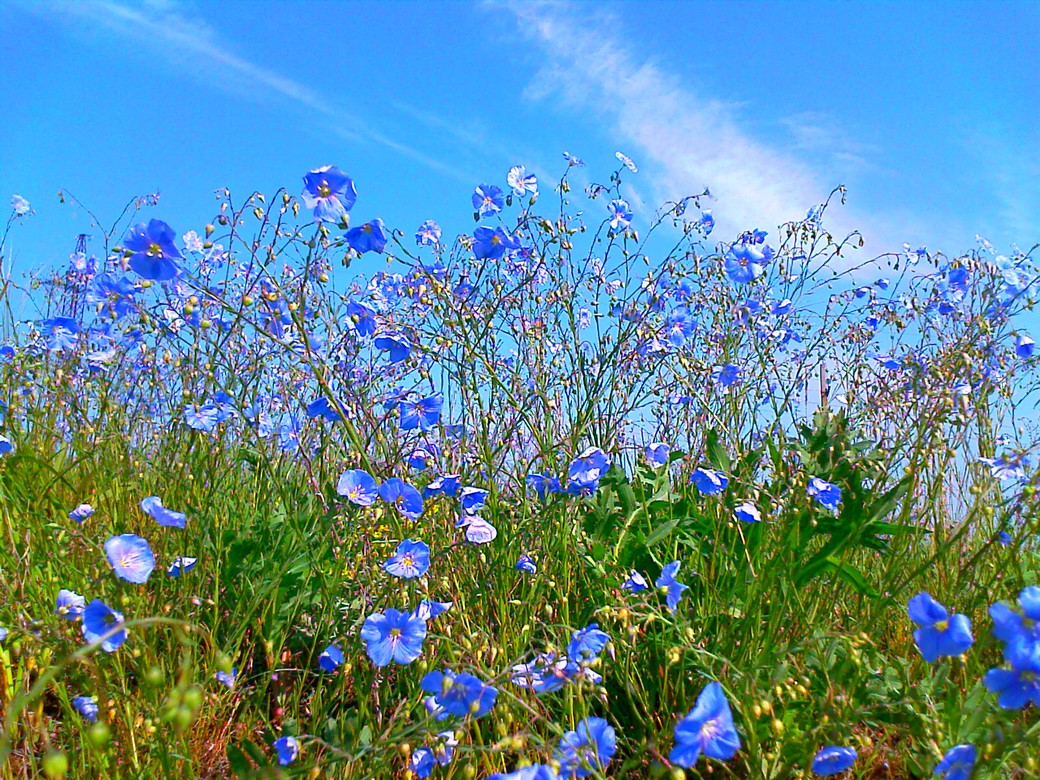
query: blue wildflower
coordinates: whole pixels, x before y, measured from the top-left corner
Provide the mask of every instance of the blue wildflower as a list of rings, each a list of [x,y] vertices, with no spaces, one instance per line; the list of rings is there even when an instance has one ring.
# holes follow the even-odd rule
[[[426,220],[420,226],[415,235],[417,245],[428,246],[435,246],[439,243],[442,233],[440,226],[433,220]]]
[[[532,174],[527,174],[525,166],[521,165],[511,167],[507,174],[507,183],[512,190],[514,195],[519,198],[526,197],[529,193],[532,198],[538,196],[538,185],[536,176]]]
[[[497,689],[469,673],[453,673],[450,669],[443,672],[435,671],[427,673],[421,680],[422,689],[433,696],[432,711],[437,713],[437,719],[442,720],[451,715],[461,718],[469,716],[480,718],[489,712],[494,705],[498,693]]]
[[[322,670],[326,672],[333,672],[344,662],[344,656],[342,652],[334,643],[325,648],[319,657],[319,665]]]
[[[831,776],[842,772],[851,767],[857,758],[857,752],[852,748],[836,746],[828,746],[821,749],[814,757],[812,763],[812,771],[819,776]]]
[[[147,541],[141,537],[131,534],[124,534],[109,538],[104,545],[106,555],[117,576],[129,582],[136,584],[141,584],[147,581],[155,565],[154,555]]]
[[[181,556],[177,556],[170,564],[167,571],[168,577],[178,577],[185,573],[192,571],[195,567],[197,563],[197,557]]]
[[[224,685],[229,689],[233,688],[235,684],[238,672],[237,667],[233,667],[228,671],[220,670],[215,673],[215,679]]]
[[[733,281],[739,284],[745,284],[753,281],[761,276],[765,270],[765,266],[773,259],[773,249],[767,245],[761,246],[755,242],[741,241],[730,246],[724,257],[724,269],[728,277]]]
[[[645,450],[645,455],[648,461],[653,467],[658,468],[668,464],[670,455],[670,447],[667,443],[661,442],[656,442],[648,445]]]
[[[974,745],[968,744],[960,744],[948,750],[940,762],[932,772],[936,775],[941,774],[941,780],[969,780],[977,758],[977,751]]]
[[[656,587],[666,593],[666,600],[669,610],[674,614],[685,590],[687,590],[688,586],[676,580],[676,576],[681,566],[680,561],[673,561],[664,567],[661,575],[655,582]]]
[[[989,691],[998,694],[998,705],[1005,709],[1020,709],[1031,701],[1035,706],[1040,707],[1040,645],[1019,638],[1008,644],[1004,652],[1005,658],[1012,669],[990,669],[982,680]]]
[[[622,199],[615,199],[608,204],[608,215],[610,218],[610,227],[615,231],[619,231],[627,229],[630,225],[633,215],[628,202]]]
[[[560,766],[560,773],[573,778],[584,778],[595,772],[602,772],[610,762],[616,750],[616,738],[615,731],[604,718],[592,717],[583,720],[579,723],[576,730],[566,732],[560,740],[555,756]]]
[[[405,666],[418,658],[422,650],[422,644],[427,632],[426,621],[413,614],[402,612],[390,607],[384,613],[375,613],[367,617],[361,630],[361,638],[366,642],[368,655],[376,666],[381,667],[388,665],[392,661]]]
[[[489,216],[501,212],[505,204],[505,200],[501,189],[495,185],[487,184],[481,184],[476,187],[471,199],[474,210],[481,216]]]
[[[84,503],[79,505],[69,513],[68,517],[78,523],[81,523],[94,514],[94,508],[89,504]]]
[[[485,226],[478,226],[474,232],[472,246],[473,253],[477,259],[499,259],[509,250],[519,248],[519,242],[501,227],[492,228]]]
[[[336,490],[339,495],[346,497],[348,501],[359,506],[371,507],[379,496],[377,484],[374,478],[366,471],[359,469],[352,469],[344,472],[339,479]]]
[[[123,627],[124,619],[122,614],[113,610],[100,600],[96,599],[85,607],[82,613],[82,631],[87,643],[95,643],[112,632],[102,643],[102,648],[107,652],[112,652],[122,645],[127,639],[127,633]]]
[[[283,736],[274,742],[273,746],[277,754],[279,765],[286,766],[294,762],[297,757],[299,752],[299,748],[297,740],[293,737],[289,736]]]
[[[377,218],[360,226],[348,230],[345,234],[346,241],[352,249],[361,254],[371,251],[378,253],[383,253],[387,240],[382,220]]]
[[[91,723],[96,722],[99,711],[99,707],[92,696],[86,696],[83,695],[73,698],[72,703],[74,707],[84,719]]]
[[[425,497],[431,497],[437,495],[442,495],[453,497],[457,494],[461,487],[461,476],[458,474],[447,474],[436,476],[423,490],[422,495]]]
[[[718,493],[725,489],[728,484],[728,477],[720,472],[709,469],[702,468],[698,468],[692,473],[689,481],[695,485],[702,494],[709,495],[713,495]]]
[[[374,339],[373,343],[377,349],[389,352],[389,359],[391,363],[396,363],[401,362],[407,359],[411,352],[411,343],[407,338],[399,334],[385,334]]]
[[[314,220],[320,222],[339,222],[353,206],[356,202],[357,194],[353,180],[336,166],[326,165],[308,172],[304,177],[304,188],[302,195],[305,207],[313,209]]]
[[[412,430],[418,427],[424,431],[429,431],[439,420],[444,398],[442,394],[438,393],[416,402],[401,401],[399,405],[400,415],[400,430]]]
[[[56,601],[56,605],[55,614],[67,620],[76,620],[80,618],[84,610],[86,603],[84,597],[73,591],[65,589],[60,589]]]
[[[735,727],[729,705],[722,687],[718,682],[710,682],[702,691],[694,707],[675,727],[675,745],[669,755],[669,761],[683,767],[693,767],[702,753],[708,757],[725,760],[732,758],[741,747],[740,739]]]
[[[567,650],[568,657],[582,663],[586,663],[594,659],[603,651],[610,639],[609,635],[605,632],[600,630],[597,623],[592,623],[583,629],[573,632]]]
[[[423,498],[416,488],[398,478],[391,478],[379,485],[378,492],[382,500],[395,506],[401,514],[415,521],[423,512]]]
[[[460,503],[463,513],[468,515],[478,512],[485,507],[486,501],[489,494],[487,490],[471,486],[464,486],[461,490],[460,497]]]
[[[182,528],[186,527],[187,516],[184,513],[172,511],[164,507],[161,500],[158,496],[149,496],[141,500],[139,505],[141,510],[155,519],[158,524],[162,526]]]
[[[130,268],[143,278],[154,281],[169,281],[177,277],[182,271],[180,263],[184,258],[175,245],[176,234],[168,224],[153,218],[147,225],[140,223],[131,227],[123,238],[123,246],[132,253],[129,259]]]
[[[625,581],[621,585],[622,589],[635,593],[648,589],[649,586],[644,576],[637,571],[633,571]]]
[[[421,541],[406,539],[399,544],[394,555],[385,562],[383,569],[393,576],[408,579],[421,577],[429,569],[430,553],[428,545]]]
[[[1018,602],[1021,613],[1014,611],[1005,604],[999,602],[991,606],[989,612],[994,624],[994,634],[1002,641],[1006,643],[1022,640],[1040,646],[1040,586],[1028,586],[1020,592]]]
[[[838,486],[816,477],[810,477],[807,489],[807,495],[813,498],[824,507],[833,511],[837,510],[837,508],[841,500],[841,490]]]
[[[758,509],[749,501],[745,501],[736,507],[734,511],[735,517],[745,523],[756,523],[761,521],[761,515]]]
[[[910,599],[908,606],[908,615],[919,628],[914,633],[915,641],[925,661],[932,663],[936,662],[940,656],[959,656],[970,648],[973,643],[970,621],[967,616],[959,614],[950,615],[947,609],[925,591]]]
[[[597,447],[589,447],[570,463],[568,471],[568,492],[576,492],[595,491],[598,487],[600,479],[610,467],[609,460],[605,452]]]
[[[515,564],[515,568],[520,571],[531,574],[537,573],[537,567],[532,557],[527,554],[522,554]]]

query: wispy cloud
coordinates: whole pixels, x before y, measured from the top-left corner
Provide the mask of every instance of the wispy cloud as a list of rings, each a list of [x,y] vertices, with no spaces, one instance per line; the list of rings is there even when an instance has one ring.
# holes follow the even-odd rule
[[[331,96],[235,53],[231,42],[222,39],[216,30],[188,5],[170,0],[155,0],[134,6],[108,0],[77,0],[76,2],[24,3],[22,7],[63,25],[73,25],[78,35],[85,25],[120,39],[126,45],[145,50],[151,57],[160,59],[167,65],[210,86],[257,103],[279,102],[290,105],[322,121],[323,126],[346,141],[375,143],[415,160],[438,172],[455,177],[463,177],[459,170],[393,137],[373,124],[370,117],[360,117]]]
[[[758,226],[775,226],[803,216],[809,207],[822,201],[840,181],[829,180],[827,174],[814,164],[808,148],[843,160],[843,168],[866,168],[868,148],[838,134],[824,116],[804,115],[790,118],[786,129],[798,137],[784,148],[762,140],[748,129],[744,106],[702,94],[615,34],[625,26],[608,12],[591,10],[589,4],[512,2],[505,5],[516,16],[518,25],[546,56],[525,92],[528,99],[557,101],[606,121],[620,144],[630,144],[651,177],[655,200],[672,199],[700,191],[708,185],[719,201],[716,210],[719,236]],[[834,233],[845,233],[856,227],[861,229],[877,252],[902,240],[902,231],[875,214],[870,217],[849,207],[831,213],[829,224]]]

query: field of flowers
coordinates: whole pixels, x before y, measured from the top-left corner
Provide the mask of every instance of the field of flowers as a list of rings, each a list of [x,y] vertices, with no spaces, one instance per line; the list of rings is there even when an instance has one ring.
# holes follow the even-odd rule
[[[0,778],[642,778],[1027,778],[1040,774],[1040,597],[1033,412],[1038,359],[1021,319],[1040,294],[1032,251],[1001,254],[986,242],[956,258],[922,249],[859,260],[860,236],[832,236],[825,225],[843,189],[796,222],[716,240],[709,191],[636,215],[622,193],[637,166],[622,153],[606,183],[570,188],[582,161],[565,154],[562,177],[548,186],[517,165],[500,184],[479,184],[472,195],[472,230],[453,236],[429,219],[414,234],[362,219],[365,187],[331,165],[306,173],[303,190],[239,198],[222,191],[210,225],[168,226],[156,197],[134,199],[93,249],[82,242],[66,269],[20,282],[4,266],[0,401]],[[33,213],[17,195],[2,239]]]

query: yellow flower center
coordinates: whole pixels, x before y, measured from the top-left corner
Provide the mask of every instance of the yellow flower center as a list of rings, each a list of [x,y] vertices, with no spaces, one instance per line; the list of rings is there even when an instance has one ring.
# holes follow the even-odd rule
[[[153,242],[149,246],[147,254],[151,256],[162,256],[162,250],[161,246],[157,243]]]
[[[318,187],[317,190],[319,197],[326,198],[330,196],[332,191],[330,187],[327,182],[323,181]]]

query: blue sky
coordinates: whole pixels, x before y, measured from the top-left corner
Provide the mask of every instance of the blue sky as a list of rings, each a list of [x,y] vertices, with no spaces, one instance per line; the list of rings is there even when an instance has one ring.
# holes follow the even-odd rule
[[[627,192],[637,213],[636,228],[659,202],[712,188],[718,240],[801,216],[839,183],[849,187],[848,203],[829,222],[834,231],[862,229],[874,254],[908,243],[956,254],[972,248],[978,232],[1004,252],[1014,241],[1025,249],[1040,239],[1040,74],[1035,60],[1040,4],[1023,2],[933,3],[598,2],[594,3],[198,2],[0,2],[0,95],[6,139],[0,147],[0,198],[21,193],[38,212],[15,233],[9,247],[16,271],[65,263],[78,232],[100,234],[81,209],[56,202],[63,187],[107,221],[134,195],[162,191],[161,205],[145,214],[165,219],[179,232],[200,228],[215,214],[214,190],[228,185],[234,193],[300,191],[302,173],[321,164],[335,163],[354,177],[359,192],[354,223],[376,217],[409,233],[430,217],[452,234],[472,229],[469,194],[483,180],[504,185],[507,168],[519,162],[538,174],[545,193],[564,170],[564,149],[588,161],[587,175],[604,181],[622,149],[641,167]]]

